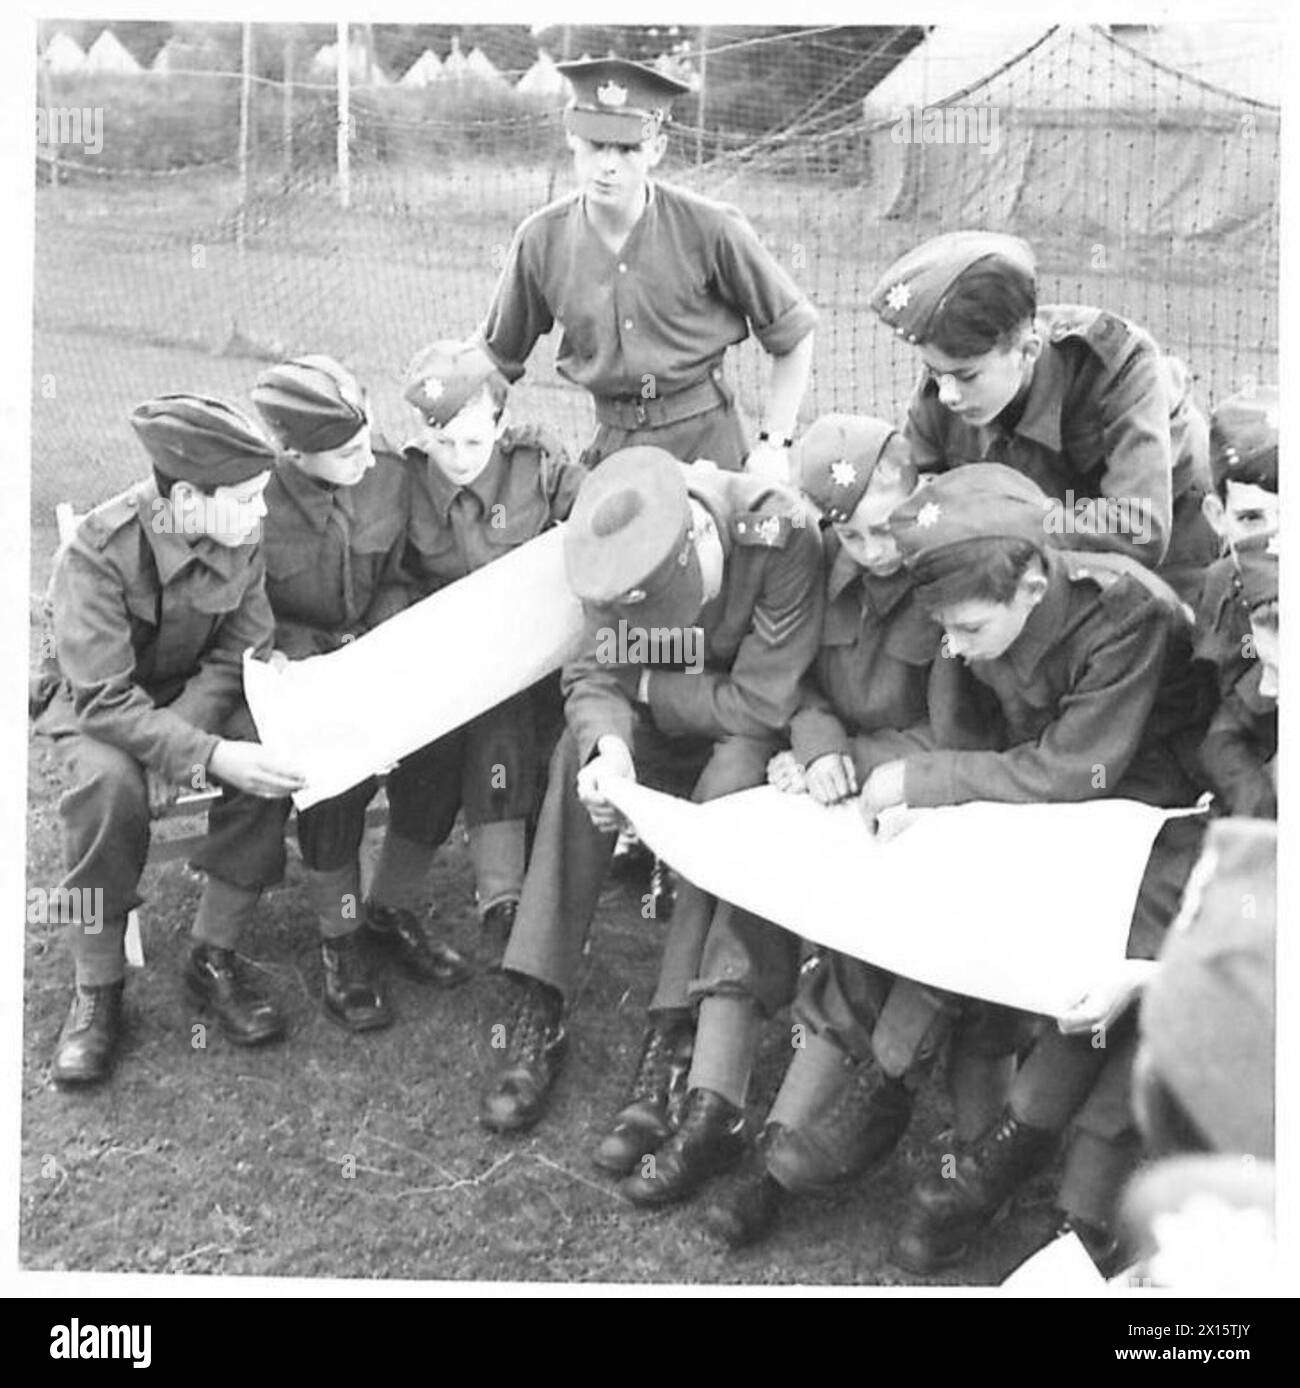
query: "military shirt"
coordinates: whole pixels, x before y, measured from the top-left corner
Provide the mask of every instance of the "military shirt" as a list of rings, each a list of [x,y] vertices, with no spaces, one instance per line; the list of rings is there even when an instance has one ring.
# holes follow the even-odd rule
[[[1223,697],[1211,720],[1199,753],[1207,781],[1228,815],[1276,819],[1277,801],[1274,765],[1278,747],[1278,702],[1259,691],[1261,669],[1257,662],[1247,662],[1252,666]]]
[[[526,219],[516,233],[479,337],[486,351],[509,381],[518,379],[537,340],[559,322],[562,332],[555,360],[558,373],[597,396],[641,399],[648,379],[659,398],[702,382],[721,362],[727,346],[744,341],[751,329],[769,354],[785,355],[816,326],[814,307],[766,249],[738,209],[670,185],[650,183],[648,204],[618,253],[612,253],[589,223],[580,192],[559,200]]]
[[[276,621],[276,647],[294,659],[335,650],[347,639],[365,633],[407,606],[414,590],[402,567],[409,504],[407,471],[399,457],[377,449],[375,465],[353,487],[323,487],[286,458],[277,465],[264,493],[268,513],[264,523],[262,549],[267,575],[267,592]]]
[[[1191,488],[1210,490],[1207,427],[1191,398],[1184,375],[1143,330],[1119,317],[1092,307],[1043,306],[1036,321],[1043,342],[1020,417],[1009,430],[999,419],[983,427],[966,423],[939,401],[937,381],[925,372],[910,402],[906,431],[918,469],[931,472],[974,462],[1001,462],[1029,476],[1050,496],[1059,500],[1109,498],[1147,503],[1145,542],[1130,533],[1065,533],[1061,542],[1069,548],[1124,552],[1151,568],[1183,562],[1201,545],[1199,509],[1189,510],[1186,524],[1198,534],[1175,538],[1172,532],[1175,499]]]
[[[700,463],[682,466],[689,494],[707,508],[715,522],[725,555],[721,588],[696,619],[703,634],[703,671],[653,669],[649,682],[648,713],[661,732],[674,737],[764,736],[784,730],[797,705],[800,681],[817,652],[825,601],[822,542],[812,513],[796,493],[756,478]],[[562,678],[568,723],[586,762],[601,736],[613,734],[631,746],[636,718],[635,693],[642,667],[598,661],[598,631],[610,618],[592,614],[585,653],[565,668]]]
[[[46,602],[62,686],[36,726],[49,735],[81,734],[121,749],[175,784],[190,782],[196,767],[206,767],[219,738],[202,727],[219,727],[242,701],[242,656],[247,647],[264,659],[271,651],[274,621],[265,591],[263,559],[256,544],[225,548],[204,537],[187,538],[155,527],[155,519],[170,515],[151,478],[95,509],[82,519],[73,538],[57,557]]]
[[[556,522],[567,518],[586,472],[568,459],[564,449],[548,432],[531,425],[508,428],[500,438],[484,471],[467,486],[458,486],[417,447],[403,450],[411,485],[410,517],[407,532],[406,566],[423,597],[463,577],[538,536]]]
[[[805,767],[825,754],[848,754],[852,735],[910,728],[926,719],[928,670],[938,651],[942,630],[918,604],[907,573],[877,578],[861,568],[846,551],[833,531],[825,536],[828,569],[826,609],[818,655],[801,685],[799,703],[790,725],[792,752]]]
[[[1190,770],[1211,709],[1211,693],[1191,657],[1191,624],[1174,592],[1129,557],[1111,554],[1050,551],[1045,555],[1049,586],[1015,642],[997,659],[969,663],[944,656],[935,662],[930,694],[934,726],[961,721],[938,704],[976,699],[990,717],[991,750],[932,750],[905,757],[905,801],[912,806],[950,805],[969,801],[1068,802],[1115,796],[1168,806],[1192,803],[1198,791]]]
[[[1212,667],[1221,695],[1226,698],[1241,679],[1248,674],[1254,663],[1246,654],[1251,633],[1249,613],[1242,597],[1240,579],[1233,557],[1229,554],[1218,560],[1207,569],[1196,613],[1194,655]]]

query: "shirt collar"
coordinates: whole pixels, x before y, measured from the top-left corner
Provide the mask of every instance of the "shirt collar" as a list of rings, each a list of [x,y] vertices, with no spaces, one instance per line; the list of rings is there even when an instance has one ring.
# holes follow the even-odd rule
[[[277,464],[276,475],[285,491],[305,518],[317,532],[323,532],[335,503],[336,493],[334,489],[321,486],[290,461],[286,459]]]
[[[1035,364],[1025,405],[1020,419],[1012,431],[1034,440],[1053,452],[1061,452],[1061,413],[1066,384],[1064,360],[1050,339],[1047,325],[1041,317],[1037,324],[1043,345]]]
[[[507,458],[498,441],[488,462],[482,473],[470,483],[462,486],[451,481],[423,450],[414,444],[408,444],[403,451],[404,455],[413,460],[422,468],[426,487],[441,523],[448,523],[450,510],[455,498],[462,490],[470,492],[478,498],[486,515],[499,498],[507,466]]]
[[[223,546],[203,536],[187,537],[168,526],[155,523],[164,514],[155,482],[151,478],[136,492],[135,505],[150,546],[161,583],[166,585],[191,563],[201,564],[224,581],[230,580],[245,561],[241,552],[246,546],[233,547]]]

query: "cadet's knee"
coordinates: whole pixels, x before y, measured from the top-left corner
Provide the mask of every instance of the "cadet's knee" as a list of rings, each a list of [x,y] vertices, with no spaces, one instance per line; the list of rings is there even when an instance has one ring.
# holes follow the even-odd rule
[[[148,823],[148,801],[144,768],[137,760],[118,748],[82,738],[70,760],[70,768],[76,781],[71,796],[80,804],[93,805],[100,814],[118,817],[137,817]]]

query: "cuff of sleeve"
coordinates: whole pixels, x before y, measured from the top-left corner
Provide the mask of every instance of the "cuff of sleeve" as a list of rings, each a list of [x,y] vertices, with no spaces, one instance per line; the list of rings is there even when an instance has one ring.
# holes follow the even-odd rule
[[[755,326],[755,334],[764,350],[771,355],[782,356],[794,349],[818,324],[818,313],[807,299],[801,299],[793,304],[772,323],[760,328]]]
[[[177,747],[168,750],[159,769],[169,782],[179,785],[191,784],[196,769],[206,770],[216,746],[221,739],[215,734],[191,730],[193,735],[185,738]]]
[[[904,764],[904,797],[906,805],[916,808],[937,807],[957,803],[951,754],[934,753],[906,757]]]
[[[812,728],[800,728],[796,723],[791,730],[791,751],[801,766],[808,767],[822,756],[834,754],[851,755],[850,740],[842,727],[832,726],[829,722]]]
[[[472,339],[473,345],[478,346],[510,384],[517,382],[525,373],[525,368],[522,363],[506,362],[490,345],[480,329]]]

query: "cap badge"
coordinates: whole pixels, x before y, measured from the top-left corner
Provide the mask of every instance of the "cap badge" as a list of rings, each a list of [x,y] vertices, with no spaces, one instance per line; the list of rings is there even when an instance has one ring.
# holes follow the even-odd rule
[[[436,377],[428,377],[422,384],[423,391],[428,399],[436,401],[444,394],[445,388],[443,381]]]
[[[626,104],[628,95],[627,89],[623,86],[610,80],[596,89],[596,94],[599,105],[620,108]]]
[[[934,526],[939,520],[941,513],[941,508],[939,504],[933,501],[929,501],[922,506],[917,514],[916,523],[918,528],[928,529]]]
[[[765,544],[774,546],[780,534],[780,522],[778,517],[770,515],[757,524],[755,528],[757,533]]]
[[[835,485],[842,487],[852,487],[857,480],[857,471],[853,464],[846,460],[842,459],[831,465],[831,473]]]
[[[1280,557],[1279,535],[1274,533],[1267,541],[1265,548],[1266,553],[1276,557]]]
[[[911,295],[910,286],[903,281],[892,286],[887,293],[886,298],[887,305],[893,312],[901,312],[910,303]]]
[[[646,591],[641,588],[634,588],[627,591],[620,600],[621,603],[630,605],[644,602],[647,596]]]

